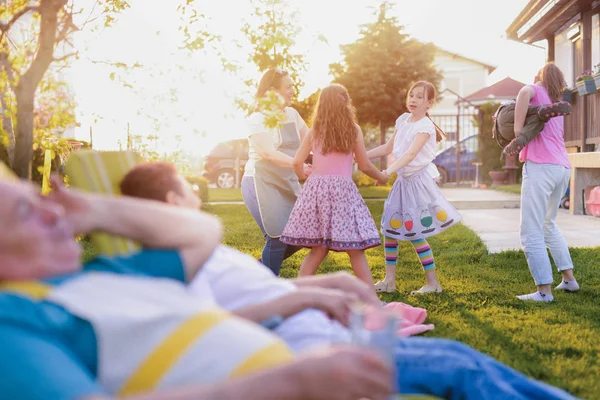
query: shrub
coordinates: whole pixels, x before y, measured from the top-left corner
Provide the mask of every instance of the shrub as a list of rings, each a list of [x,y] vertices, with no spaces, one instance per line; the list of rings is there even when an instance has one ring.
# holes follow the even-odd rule
[[[361,171],[357,171],[353,174],[352,178],[355,183],[358,187],[362,187],[375,186],[377,181],[368,176]],[[390,176],[388,182],[385,184],[388,186],[392,186],[397,178],[397,174],[395,173]]]
[[[387,181],[387,186],[393,186],[397,178],[397,173],[393,173],[389,178],[388,183]]]
[[[352,178],[356,185],[359,187],[374,186],[376,183],[376,181],[362,172],[361,171],[357,171],[353,174]]]
[[[198,193],[203,205],[207,204],[209,200],[208,180],[203,177],[199,176],[189,176],[185,178],[190,184],[198,186]]]

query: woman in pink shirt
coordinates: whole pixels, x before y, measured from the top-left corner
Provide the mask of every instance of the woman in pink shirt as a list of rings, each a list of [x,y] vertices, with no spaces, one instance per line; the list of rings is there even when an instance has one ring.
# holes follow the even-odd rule
[[[556,223],[556,218],[560,202],[569,184],[571,166],[569,161],[564,143],[564,116],[549,119],[542,131],[520,152],[520,161],[524,163],[522,179],[520,236],[530,271],[538,288],[536,292],[516,297],[523,300],[550,302],[553,298],[551,286],[553,282],[552,269],[547,252],[549,248],[556,265],[562,276],[562,281],[555,289],[559,290],[574,291],[578,290],[579,286],[573,275],[573,265],[566,242]],[[534,85],[525,86],[518,94],[515,115],[514,131],[517,137],[523,128],[528,106],[554,103],[558,101],[566,84],[563,74],[554,64],[548,63],[537,74]]]

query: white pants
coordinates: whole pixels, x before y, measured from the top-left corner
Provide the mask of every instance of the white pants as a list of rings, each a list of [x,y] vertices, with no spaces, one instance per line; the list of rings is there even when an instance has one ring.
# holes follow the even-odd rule
[[[522,181],[520,237],[530,271],[537,285],[553,284],[552,269],[547,251],[548,247],[559,271],[572,269],[573,265],[566,242],[556,223],[556,218],[560,202],[566,191],[570,177],[570,170],[562,166],[551,164],[537,164],[527,160],[523,168]]]

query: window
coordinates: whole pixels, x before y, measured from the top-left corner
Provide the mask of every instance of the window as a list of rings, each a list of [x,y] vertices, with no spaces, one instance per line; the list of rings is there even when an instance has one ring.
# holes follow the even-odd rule
[[[573,44],[568,37],[568,30],[555,37],[555,62],[564,74],[568,87],[574,88],[575,74],[573,67],[574,55]]]
[[[596,14],[592,16],[592,31],[591,35],[592,35],[591,39],[592,53],[592,66],[598,65],[600,62],[600,14]]]

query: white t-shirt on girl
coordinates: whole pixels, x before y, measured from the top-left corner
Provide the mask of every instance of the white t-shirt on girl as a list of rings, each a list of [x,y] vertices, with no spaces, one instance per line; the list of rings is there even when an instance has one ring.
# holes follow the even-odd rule
[[[276,148],[281,144],[281,138],[279,129],[268,129],[264,124],[264,115],[259,112],[255,112],[248,117],[248,126],[249,124],[248,135],[249,138],[258,134],[268,134],[272,141],[273,146]],[[294,123],[296,126],[298,134],[304,129],[308,129],[306,124],[298,112],[298,111],[291,107],[285,107],[286,119],[285,123],[283,124]],[[249,159],[245,167],[245,172],[244,176],[254,176],[255,164],[261,158],[252,140],[249,140]]]
[[[397,173],[403,176],[408,177],[417,173],[426,168],[428,173],[434,178],[438,177],[439,173],[436,166],[432,162],[436,155],[436,130],[432,121],[427,116],[415,122],[409,122],[410,113],[403,113],[397,120],[395,125],[397,132],[394,140],[393,155],[398,158],[408,151],[418,133],[425,133],[429,134],[429,138],[427,142],[413,160]]]

